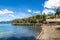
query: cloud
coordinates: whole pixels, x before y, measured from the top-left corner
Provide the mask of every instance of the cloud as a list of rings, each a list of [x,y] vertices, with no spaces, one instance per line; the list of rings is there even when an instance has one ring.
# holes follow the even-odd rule
[[[19,12],[21,13],[19,13],[16,15],[14,16],[17,18],[27,18],[33,15],[26,13]]]
[[[51,9],[45,9],[42,11],[42,15],[43,13],[48,14],[55,13],[55,11]]]
[[[47,8],[55,8],[60,7],[60,0],[47,0],[46,2],[45,0],[44,7]]]
[[[7,14],[12,17],[14,17],[13,12],[14,14],[14,12],[7,9],[3,9],[5,10],[0,10],[0,15],[4,15]]]
[[[10,19],[6,18],[4,19],[0,18],[0,22],[3,21],[10,21]]]
[[[14,12],[7,9],[3,9],[5,10],[0,10],[0,14],[10,14],[14,13]]]
[[[33,11],[29,9],[26,11],[31,12]]]
[[[28,9],[28,12],[33,13],[39,14],[41,12],[37,10],[38,11]]]
[[[39,14],[41,12],[39,11],[33,11],[33,13],[35,13]]]
[[[60,0],[47,0],[46,2],[45,0],[44,6],[44,10],[43,8],[42,15],[44,13],[48,14],[55,13],[55,10],[52,9],[57,9],[55,8],[60,7]]]
[[[31,16],[31,14],[21,13],[20,14],[20,18],[25,18],[26,16],[26,18]]]
[[[14,17],[16,17],[12,14],[9,14],[9,16]]]

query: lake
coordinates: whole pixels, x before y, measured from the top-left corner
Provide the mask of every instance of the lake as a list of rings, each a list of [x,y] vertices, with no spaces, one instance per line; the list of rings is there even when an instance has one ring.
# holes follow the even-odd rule
[[[11,24],[0,24],[0,40],[35,40],[36,31],[32,30],[27,26],[15,26]]]

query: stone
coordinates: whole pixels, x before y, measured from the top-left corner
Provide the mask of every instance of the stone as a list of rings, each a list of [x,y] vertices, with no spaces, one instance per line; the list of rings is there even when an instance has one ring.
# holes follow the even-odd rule
[[[36,39],[39,40],[60,40],[60,25],[54,25],[50,24],[52,25],[48,24],[43,25],[41,26],[42,28],[42,30],[40,34],[38,35],[37,35]]]

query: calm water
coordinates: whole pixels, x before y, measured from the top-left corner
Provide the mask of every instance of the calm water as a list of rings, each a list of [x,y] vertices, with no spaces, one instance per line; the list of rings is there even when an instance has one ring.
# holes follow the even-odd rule
[[[28,26],[14,26],[10,24],[0,24],[0,38],[13,37],[19,37],[17,38],[24,37],[30,37],[33,36],[31,37],[35,36],[35,32],[29,29]]]

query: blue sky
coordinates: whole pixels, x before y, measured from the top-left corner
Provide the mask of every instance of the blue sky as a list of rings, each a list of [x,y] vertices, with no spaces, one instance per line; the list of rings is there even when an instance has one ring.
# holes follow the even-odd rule
[[[60,1],[60,0],[57,1],[58,0],[52,0],[54,1],[50,0],[0,0],[0,21],[7,21],[12,20],[18,18],[23,18],[33,16],[33,15],[46,13],[46,14],[55,13],[56,8],[60,6],[59,2],[60,3],[59,1]],[[52,3],[52,4],[51,5],[51,3]]]

